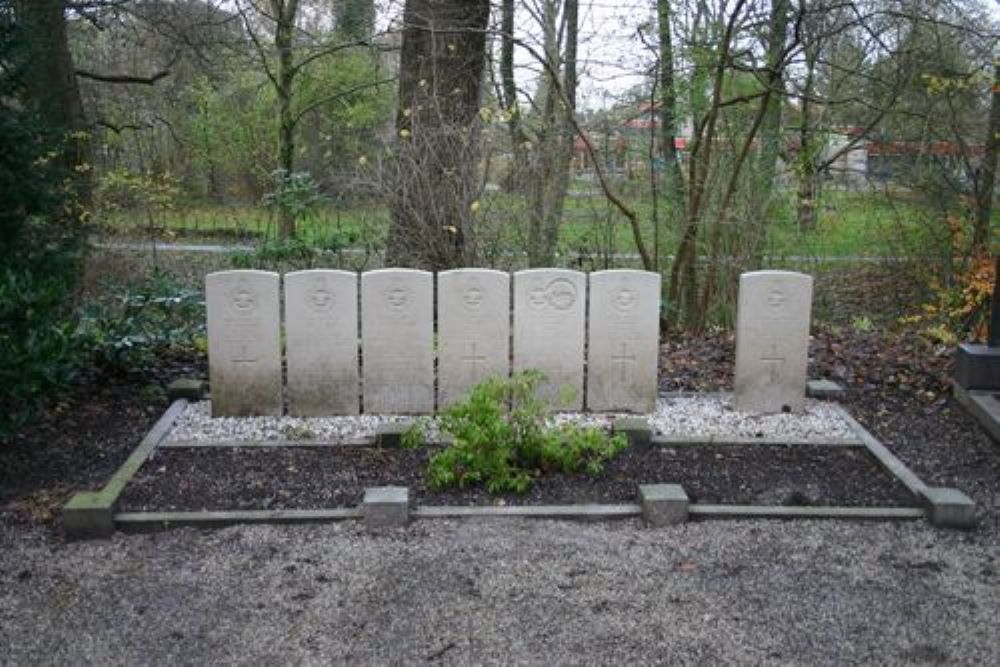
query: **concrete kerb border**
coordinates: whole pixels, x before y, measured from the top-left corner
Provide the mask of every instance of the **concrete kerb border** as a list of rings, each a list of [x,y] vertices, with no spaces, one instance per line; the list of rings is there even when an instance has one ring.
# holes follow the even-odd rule
[[[185,399],[176,399],[167,409],[128,458],[118,469],[100,491],[81,492],[72,497],[61,512],[61,521],[67,536],[73,539],[82,539],[108,537],[114,532],[116,522],[115,507],[121,492],[159,444],[165,439],[177,418],[186,408],[189,402]]]
[[[845,506],[801,507],[736,505],[688,504],[688,519],[741,518],[891,520],[930,519],[934,525],[967,528],[974,524],[974,504],[959,490],[929,487],[838,404],[832,404],[857,436],[857,440],[823,439],[799,442],[754,438],[691,438],[684,436],[654,436],[652,427],[642,418],[629,417],[615,421],[613,432],[625,434],[631,444],[637,446],[665,446],[711,444],[780,444],[796,446],[864,447],[894,477],[922,500],[923,507],[849,507]],[[211,528],[243,523],[307,523],[365,519],[365,503],[355,507],[313,510],[275,510],[172,512],[115,512],[114,507],[123,488],[157,447],[198,447],[206,445],[191,443],[163,443],[173,423],[187,405],[187,400],[179,399],[168,408],[129,458],[101,491],[78,493],[64,508],[62,520],[70,537],[109,537],[116,528],[129,532],[155,531],[182,526]],[[393,521],[389,525],[402,525],[413,519],[492,517],[516,517],[573,520],[603,520],[645,517],[652,524],[640,495],[635,504],[600,505],[462,506],[412,506],[407,497],[405,522]],[[252,443],[233,441],[225,446],[333,446],[349,444],[357,446],[390,446],[394,438],[384,439],[377,436],[346,443]]]
[[[832,406],[859,437],[868,451],[883,467],[888,473],[896,478],[921,500],[927,517],[934,526],[953,528],[973,528],[976,524],[976,507],[974,501],[959,489],[935,487],[930,487],[855,419],[839,403]]]

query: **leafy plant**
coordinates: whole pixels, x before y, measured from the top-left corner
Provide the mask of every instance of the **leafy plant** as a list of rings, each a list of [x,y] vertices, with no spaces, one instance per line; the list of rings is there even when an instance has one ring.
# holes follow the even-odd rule
[[[76,321],[73,314],[73,296],[84,252],[86,228],[75,181],[61,157],[66,144],[73,140],[55,128],[45,127],[39,118],[17,101],[29,71],[30,54],[29,41],[8,12],[0,12],[0,194],[0,391],[0,443],[26,423],[43,401],[70,382],[85,359],[76,337]]]
[[[300,268],[313,268],[325,253],[336,252],[355,240],[355,235],[348,231],[335,230],[321,238],[311,241],[296,237],[266,240],[253,250],[233,254],[231,261],[234,267],[245,269],[255,268],[262,269],[281,268],[282,265]]]
[[[604,463],[626,447],[627,441],[620,435],[608,437],[598,429],[566,424],[553,428],[546,427],[546,419],[550,412],[549,405],[536,397],[536,388],[543,379],[541,372],[528,370],[518,373],[509,379],[494,378],[477,385],[466,400],[448,407],[440,417],[440,429],[453,437],[453,444],[432,457],[427,470],[427,480],[430,488],[464,487],[482,483],[490,493],[526,491],[537,476],[549,472],[575,472],[600,473]]]
[[[150,364],[158,353],[177,348],[197,348],[199,339],[204,335],[204,303],[200,291],[178,286],[166,273],[154,272],[148,280],[138,284],[119,288],[110,301],[92,306],[85,312],[82,322],[82,332],[96,363],[112,371],[125,372],[142,368]]]
[[[402,433],[400,444],[403,449],[414,449],[424,445],[426,441],[426,435],[427,425],[425,419],[419,419],[412,424],[407,430]]]
[[[275,184],[274,190],[264,195],[263,202],[266,207],[273,210],[283,210],[289,212],[293,220],[297,221],[316,210],[326,199],[320,192],[318,185],[308,172],[290,172],[280,169],[272,172],[272,178]]]
[[[932,279],[930,287],[932,299],[922,305],[920,312],[900,319],[902,323],[917,325],[922,336],[932,342],[951,346],[965,339],[982,340],[986,337],[990,303],[994,282],[994,263],[991,257],[983,255],[973,257],[959,266],[947,282]]]

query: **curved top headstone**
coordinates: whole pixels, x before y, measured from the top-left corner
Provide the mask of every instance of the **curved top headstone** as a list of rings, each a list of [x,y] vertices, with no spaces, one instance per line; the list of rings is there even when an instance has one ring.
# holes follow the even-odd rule
[[[583,403],[584,345],[585,332],[586,276],[583,272],[561,269],[531,269],[514,273],[514,315],[513,360],[515,370],[536,369],[544,373],[547,381],[540,389],[540,394],[552,402],[554,408],[564,410],[581,410]]]
[[[625,411],[647,414],[655,409],[657,386],[661,277],[658,273],[635,270],[609,270],[591,273],[589,293],[589,339],[587,359],[587,409],[594,411]]]
[[[359,413],[359,403],[357,274],[349,271],[313,269],[288,273],[284,276],[288,406],[289,414],[296,416],[319,416]]]
[[[466,396],[473,386],[490,377],[508,377],[510,369],[510,275],[504,272],[485,269],[456,269],[439,273],[437,278],[438,352],[438,406],[444,407]]]
[[[399,413],[414,414],[431,413],[434,409],[433,290],[433,276],[430,272],[408,269],[381,269],[361,274],[363,411],[367,413]]]
[[[282,392],[279,301],[279,277],[277,273],[251,270],[235,270],[211,273],[205,278],[210,382],[213,416],[282,415]]]
[[[742,274],[740,278],[737,321],[734,406],[737,410],[760,413],[799,412],[804,408],[813,284],[813,278],[805,274],[787,271],[756,271]]]

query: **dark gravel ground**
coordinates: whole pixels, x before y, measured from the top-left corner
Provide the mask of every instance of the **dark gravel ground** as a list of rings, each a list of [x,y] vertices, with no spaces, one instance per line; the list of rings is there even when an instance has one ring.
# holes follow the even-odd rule
[[[366,487],[393,485],[409,487],[416,505],[504,505],[586,503],[612,504],[636,502],[639,484],[681,483],[694,502],[734,504],[878,506],[917,506],[920,502],[862,450],[808,446],[716,446],[702,445],[623,451],[597,475],[559,473],[541,476],[526,494],[489,495],[479,488],[436,491],[426,488],[423,472],[431,455],[440,448],[413,450],[366,448],[202,448],[161,450],[145,464],[124,492],[120,507],[128,511],[155,511],[245,509],[303,509],[357,506]]]

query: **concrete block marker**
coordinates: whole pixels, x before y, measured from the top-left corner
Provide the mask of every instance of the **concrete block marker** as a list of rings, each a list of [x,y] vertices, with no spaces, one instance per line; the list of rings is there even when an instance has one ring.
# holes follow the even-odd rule
[[[178,399],[185,399],[189,401],[200,401],[204,396],[207,389],[207,383],[204,379],[198,378],[177,378],[167,385],[167,391],[168,399],[172,402]]]
[[[976,526],[975,505],[973,500],[960,490],[954,488],[936,487],[929,487],[923,494],[927,507],[930,521],[934,526],[954,528],[972,528]]]
[[[620,417],[613,420],[612,429],[613,434],[624,434],[628,441],[629,445],[637,449],[646,449],[651,445],[653,433],[651,427],[646,419],[638,417]]]
[[[640,485],[639,494],[643,517],[650,526],[659,527],[678,524],[687,521],[689,512],[690,501],[682,486],[674,484],[657,484],[653,485]]]
[[[362,506],[365,525],[369,528],[389,528],[406,526],[409,520],[409,491],[407,487],[374,487],[366,489]]]
[[[375,445],[379,447],[393,448],[401,446],[403,435],[414,426],[413,420],[406,420],[404,421],[388,422],[380,424],[376,427],[375,438]]]
[[[996,442],[1000,442],[1000,391],[967,390],[957,383],[953,381],[953,392],[956,399],[980,424]]]
[[[823,400],[840,400],[846,393],[842,385],[833,381],[826,379],[819,379],[817,380],[808,380],[806,388],[806,396],[812,398]]]
[[[992,347],[988,345],[965,343],[960,345],[956,351],[953,375],[956,383],[963,388],[971,390],[986,390],[1000,388],[1000,347]]]
[[[81,492],[72,497],[64,507],[61,516],[62,525],[68,537],[74,539],[108,538],[114,533],[115,529],[113,514],[116,495],[109,494],[104,492]]]

